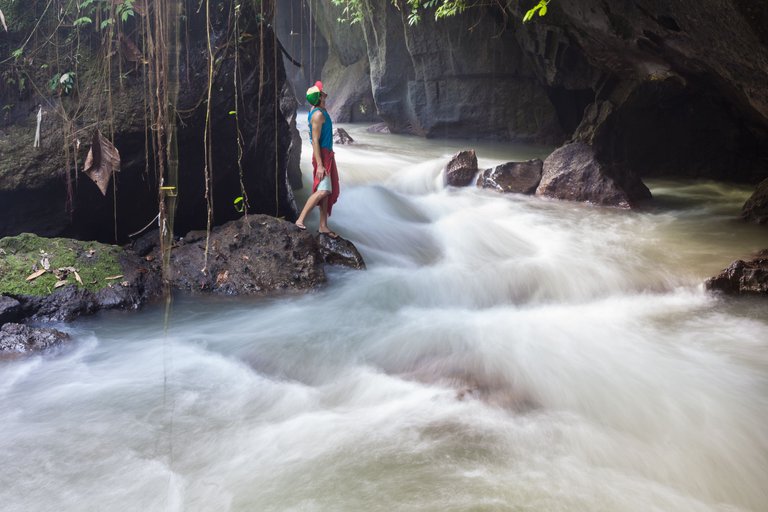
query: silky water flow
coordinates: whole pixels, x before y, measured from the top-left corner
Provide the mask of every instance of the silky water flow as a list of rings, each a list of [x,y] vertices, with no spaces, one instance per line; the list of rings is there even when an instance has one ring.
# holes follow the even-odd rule
[[[768,309],[761,300],[722,298],[704,291],[702,282],[734,260],[768,246],[767,230],[735,220],[749,188],[705,182],[649,182],[656,199],[641,211],[625,211],[468,188],[443,188],[441,168],[455,151],[476,147],[482,167],[547,155],[547,148],[455,141],[431,141],[410,137],[367,133],[362,126],[346,126],[358,143],[335,148],[344,190],[330,220],[332,228],[355,243],[368,263],[368,271],[329,269],[329,285],[308,295],[265,299],[176,298],[166,335],[160,305],[137,313],[111,312],[61,327],[72,333],[75,342],[58,353],[0,363],[0,503],[5,511],[449,511],[762,512],[768,508]],[[308,184],[309,144],[305,144],[302,166]],[[316,230],[316,212],[307,224]]]

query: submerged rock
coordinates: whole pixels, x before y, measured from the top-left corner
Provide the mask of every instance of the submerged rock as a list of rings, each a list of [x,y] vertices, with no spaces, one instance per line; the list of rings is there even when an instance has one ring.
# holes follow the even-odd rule
[[[0,354],[21,354],[33,352],[39,352],[57,346],[70,339],[69,335],[55,329],[49,328],[35,328],[15,323],[8,323],[0,327]]]
[[[616,169],[608,168],[597,159],[593,148],[585,143],[572,143],[561,147],[551,154],[544,162],[542,179],[536,191],[536,195],[566,200],[587,202],[599,205],[629,208],[638,202],[651,198],[651,193],[638,177],[626,170],[622,176]]]
[[[447,185],[460,187],[469,185],[472,181],[478,171],[478,165],[475,150],[465,150],[455,154],[448,163],[444,172],[444,180]]]
[[[267,215],[252,215],[227,223],[212,230],[208,244],[207,262],[205,257],[206,231],[193,231],[187,234],[171,256],[171,285],[178,289],[194,293],[211,293],[229,295],[260,295],[309,290],[323,283],[326,279],[316,241],[308,232],[299,230],[294,224]]]
[[[491,189],[506,193],[517,193],[530,195],[534,194],[542,178],[542,174],[543,162],[539,159],[533,159],[525,162],[510,162],[503,164],[491,169],[485,169],[478,178],[477,183],[477,187]]]
[[[353,243],[339,236],[335,238],[322,233],[318,235],[318,243],[321,256],[324,262],[331,265],[343,266],[355,269],[365,269],[366,267],[364,260]]]
[[[757,294],[768,295],[768,250],[764,250],[753,259],[749,261],[737,260],[715,277],[708,279],[705,283],[706,288],[710,290],[717,290],[727,294]]]

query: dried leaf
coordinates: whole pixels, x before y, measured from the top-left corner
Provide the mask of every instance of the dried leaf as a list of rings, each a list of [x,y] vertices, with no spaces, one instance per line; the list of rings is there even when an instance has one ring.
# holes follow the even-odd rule
[[[77,282],[81,285],[83,285],[84,284],[81,278],[81,277],[77,271],[74,271],[74,275]]]
[[[46,270],[49,270],[50,268],[50,262],[48,257],[43,257],[40,261],[41,266]]]
[[[47,272],[46,269],[40,269],[27,277],[25,281],[33,281]]]
[[[118,275],[105,277],[105,280],[116,280],[121,278],[125,276],[121,274],[122,275]]]
[[[94,256],[96,251],[93,249],[89,249],[85,255],[88,258],[90,258]]]
[[[1,9],[0,11],[0,21],[2,24],[6,32],[8,32],[8,28],[6,22],[5,17]]]
[[[129,286],[129,282],[127,281],[123,281],[119,284],[124,287],[128,287]]]
[[[153,261],[155,258],[155,257],[151,255],[147,255],[145,258],[146,261],[149,262]]]
[[[106,196],[109,183],[113,173],[120,171],[120,156],[119,152],[111,142],[102,136],[100,131],[96,130],[93,137],[92,144],[85,162],[84,171],[97,186],[104,196]]]
[[[67,280],[63,280],[56,282],[54,285],[54,289],[56,289],[67,284],[68,283]]]

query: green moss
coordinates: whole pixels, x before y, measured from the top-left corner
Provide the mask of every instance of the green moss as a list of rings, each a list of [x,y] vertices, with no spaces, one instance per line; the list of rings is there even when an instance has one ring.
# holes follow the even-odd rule
[[[33,281],[26,281],[26,277],[42,267],[40,260],[46,255],[50,263],[50,270],[74,266],[83,281],[83,285],[78,284],[73,274],[68,277],[67,282],[94,291],[105,287],[113,281],[106,281],[105,277],[118,275],[123,273],[119,260],[122,249],[96,242],[84,242],[62,238],[44,238],[31,234],[25,233],[17,236],[0,239],[0,293],[15,295],[46,295],[52,292],[57,279],[52,272],[47,272]]]

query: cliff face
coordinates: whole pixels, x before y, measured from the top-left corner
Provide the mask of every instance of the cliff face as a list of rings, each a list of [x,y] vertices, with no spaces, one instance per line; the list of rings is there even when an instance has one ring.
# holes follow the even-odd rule
[[[0,129],[0,237],[28,231],[47,236],[64,236],[113,242],[126,240],[127,235],[140,229],[153,219],[158,212],[157,176],[152,163],[151,122],[143,74],[146,67],[128,60],[123,45],[112,60],[111,101],[107,102],[103,82],[96,80],[103,66],[97,45],[92,48],[83,44],[83,52],[90,57],[79,64],[78,88],[68,95],[43,94],[47,87],[33,89],[22,94],[6,88],[0,91],[0,104],[14,104],[13,114]],[[232,207],[234,198],[241,195],[240,168],[251,212],[295,218],[296,208],[287,178],[291,141],[290,120],[296,105],[284,99],[286,79],[282,61],[274,58],[277,41],[270,27],[243,6],[243,30],[252,36],[242,38],[238,46],[239,72],[238,101],[234,91],[234,46],[229,38],[234,2],[226,1],[213,14],[213,44],[218,50],[211,106],[214,223],[219,224],[241,215]],[[189,46],[182,49],[178,110],[179,198],[175,227],[179,233],[205,226],[206,216],[203,139],[206,115],[207,71],[207,50],[205,42],[205,13],[189,9]],[[114,129],[114,142],[121,155],[121,170],[113,178],[106,196],[81,171],[96,127],[108,137]],[[43,105],[41,148],[32,148],[38,103]],[[237,110],[242,139],[242,159],[238,157],[237,129],[233,110]],[[122,59],[123,80],[118,80],[118,59]],[[9,38],[23,38],[25,34],[11,34]],[[67,147],[71,153],[67,164]]]
[[[550,90],[571,96],[580,90],[593,94],[573,138],[592,144],[602,160],[632,169],[643,176],[676,175],[754,182],[768,175],[768,52],[766,45],[768,4],[737,0],[600,2],[592,0],[567,0],[553,4],[548,15],[516,30],[517,39],[531,58],[541,83]]]
[[[365,0],[363,28],[368,49],[373,93],[379,113],[394,132],[409,132],[428,137],[462,137],[469,133],[476,137],[512,140],[553,142],[563,138],[554,106],[541,86],[512,32],[504,28],[503,17],[495,16],[493,9],[477,8],[457,17],[436,21],[428,15],[418,25],[408,26],[405,11],[396,9],[389,0]]]

